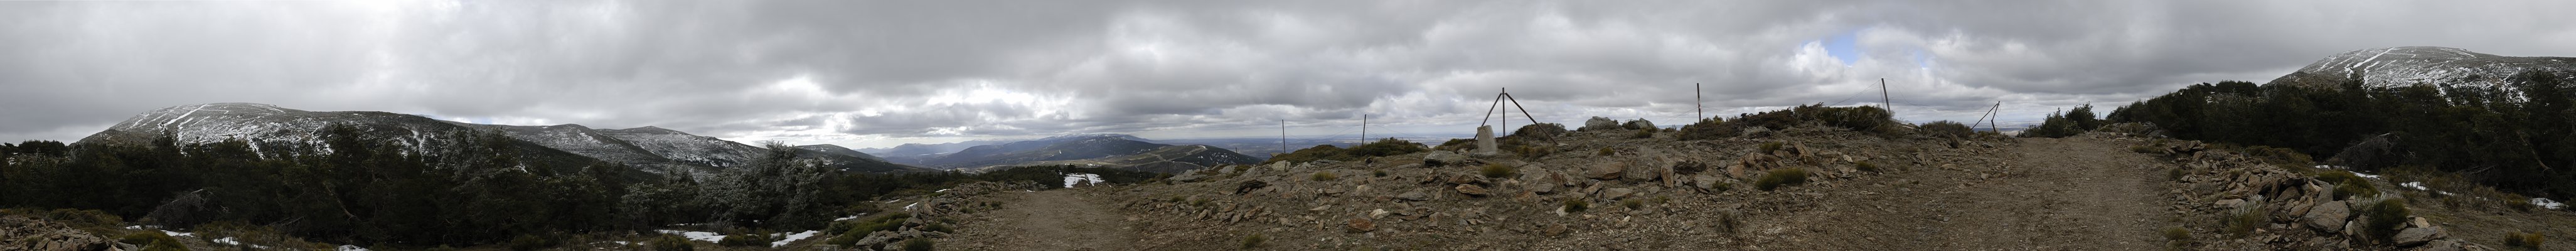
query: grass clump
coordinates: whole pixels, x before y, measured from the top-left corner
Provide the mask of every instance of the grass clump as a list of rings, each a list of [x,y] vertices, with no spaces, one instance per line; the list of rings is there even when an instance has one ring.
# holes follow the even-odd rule
[[[1616,154],[1614,149],[1609,147],[1603,147],[1596,151],[1596,156],[1611,156]]]
[[[1652,138],[1657,130],[1652,128],[1648,128],[1646,129],[1639,129],[1636,133],[1632,134],[1631,138],[1640,139]]]
[[[1766,154],[1770,154],[1778,151],[1784,148],[1785,143],[1781,142],[1773,141],[1775,142],[1766,142],[1759,145],[1759,149],[1761,153]]]
[[[1480,169],[1480,174],[1489,178],[1503,178],[1513,176],[1517,174],[1517,170],[1512,167],[1499,164],[1488,164]]]
[[[1242,239],[1240,243],[1241,248],[1248,249],[1261,247],[1266,244],[1267,239],[1268,238],[1261,234],[1255,233]]]
[[[1717,139],[1735,137],[1741,134],[1742,128],[1735,127],[1726,125],[1724,120],[1716,118],[1708,118],[1695,123],[1683,126],[1677,130],[1678,136],[1675,137],[1682,141]]]
[[[2244,236],[2251,233],[2256,229],[2262,227],[2268,223],[2265,212],[2257,206],[2248,206],[2231,210],[2221,218],[2221,223],[2226,233],[2235,236]]]
[[[1644,206],[1644,202],[1641,200],[1633,198],[1628,198],[1630,199],[1625,199],[1620,202],[1621,206],[1629,210],[1636,210],[1640,209]]]
[[[2177,226],[2175,227],[2168,227],[2161,231],[2164,238],[2170,241],[2191,241],[2190,231],[2188,229]]]
[[[2536,231],[2527,233],[2507,232],[2504,238],[2504,242],[2507,247],[2523,250],[2540,250],[2541,245],[2545,239],[2542,233]]]
[[[1372,170],[1372,175],[1376,177],[1385,177],[1389,175],[1386,171],[1382,170]]]
[[[1581,212],[1587,210],[1589,206],[1588,202],[1578,199],[1564,201],[1562,204],[1563,211],[1568,212]]]
[[[838,233],[840,235],[826,240],[826,244],[845,245],[850,245],[855,243],[860,239],[871,233],[879,231],[891,231],[899,229],[905,221],[913,217],[908,213],[897,212],[895,213],[883,214],[860,220],[835,222],[826,228],[825,232]]]
[[[1337,175],[1327,171],[1321,171],[1314,173],[1310,178],[1314,181],[1330,181],[1338,179]]]
[[[648,245],[651,250],[658,251],[694,251],[695,247],[690,241],[680,236],[666,234],[652,240],[648,241]],[[841,245],[848,245],[851,243],[834,243]],[[854,238],[851,242],[855,242]]]
[[[2334,200],[2345,200],[2357,196],[2365,197],[2376,196],[2380,194],[2373,184],[2366,179],[2358,176],[2354,173],[2342,171],[2327,171],[2316,174],[2316,179],[2336,184],[2334,196]]]
[[[925,238],[914,238],[902,242],[902,249],[908,251],[927,251],[934,250],[935,241]]]
[[[1797,168],[1785,168],[1783,169],[1775,169],[1770,171],[1762,177],[1758,178],[1755,184],[1757,189],[1764,191],[1771,191],[1781,186],[1802,184],[1806,182],[1808,173],[1806,170]]]
[[[2364,232],[2373,238],[2384,241],[2394,242],[2393,236],[2398,232],[2396,228],[2405,223],[2411,215],[2404,199],[2400,198],[2385,198],[2376,202],[2366,205],[2363,211],[2368,219],[2362,226],[2366,227]]]
[[[1874,172],[1881,172],[1881,169],[1876,165],[1869,162],[1864,161],[1860,162],[1855,162],[1855,168],[1861,171]]]

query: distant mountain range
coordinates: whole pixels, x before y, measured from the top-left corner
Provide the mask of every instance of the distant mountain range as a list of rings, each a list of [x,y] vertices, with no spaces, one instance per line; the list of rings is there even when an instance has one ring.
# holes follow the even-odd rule
[[[594,160],[631,165],[647,172],[666,174],[678,172],[696,173],[746,164],[759,155],[763,148],[745,144],[655,127],[601,130],[575,124],[543,126],[490,125],[444,121],[413,115],[379,112],[313,112],[252,103],[218,103],[169,107],[137,115],[104,131],[82,139],[81,143],[142,144],[164,134],[181,144],[209,143],[233,139],[251,142],[256,147],[309,147],[321,145],[323,130],[333,124],[344,124],[361,128],[363,138],[407,146],[406,153],[437,158],[450,146],[476,133],[497,132],[518,142],[506,142],[522,158],[545,164],[578,165]],[[841,171],[874,173],[932,171],[927,169],[888,162],[862,153],[849,152],[835,153],[806,148],[799,159]]]
[[[1003,167],[1042,165],[1080,165],[1129,169],[1141,171],[1171,173],[1226,164],[1257,164],[1261,159],[1234,152],[1223,148],[1205,145],[1174,145],[1154,143],[1147,139],[1121,134],[1076,134],[997,144],[971,146],[953,153],[915,155],[913,159],[888,158],[896,162],[943,169],[953,169],[981,172]]]

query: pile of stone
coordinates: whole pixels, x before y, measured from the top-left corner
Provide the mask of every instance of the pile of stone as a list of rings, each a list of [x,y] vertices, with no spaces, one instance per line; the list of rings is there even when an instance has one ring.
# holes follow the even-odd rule
[[[2183,185],[2169,191],[2179,203],[2173,207],[2178,214],[2223,214],[2254,209],[2266,214],[2271,223],[2266,234],[2257,235],[2249,240],[2259,245],[2338,249],[2375,245],[2426,250],[2463,250],[2474,246],[2445,233],[2441,227],[2421,217],[2411,217],[2395,228],[2397,234],[2387,240],[2369,240],[2364,222],[2371,220],[2356,211],[2391,196],[2376,197],[2350,196],[2342,200],[2335,199],[2334,185],[2229,151],[2208,151],[2197,141],[2181,141],[2154,148],[2174,156],[2185,175],[2178,179]],[[2306,233],[2299,233],[2288,228],[2307,229]],[[2337,170],[2322,170],[2328,172],[2341,172]],[[2367,180],[2349,182],[2375,182]]]
[[[59,223],[36,219],[23,216],[0,216],[0,235],[7,238],[0,238],[0,251],[37,250],[136,250],[132,245],[120,245],[105,238],[88,232],[72,228]]]

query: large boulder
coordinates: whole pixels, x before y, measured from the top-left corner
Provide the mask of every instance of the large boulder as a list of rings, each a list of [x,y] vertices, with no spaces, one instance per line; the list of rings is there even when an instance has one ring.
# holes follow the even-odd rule
[[[1494,138],[1493,131],[1491,126],[1479,126],[1477,129],[1476,140],[1476,147],[1475,151],[1469,154],[1484,155],[1495,155],[1499,154],[1499,148]]]
[[[1607,179],[1619,179],[1631,164],[1625,161],[1606,161],[1596,163],[1591,167],[1585,171],[1584,177],[1588,178],[1609,180]]]
[[[2312,228],[2329,233],[2341,232],[2345,226],[2350,214],[2349,208],[2344,201],[2324,201],[2312,208],[2305,216],[2304,222]]]
[[[1596,116],[1588,119],[1583,127],[1578,130],[1585,131],[1611,130],[1622,129],[1622,127],[1618,121],[1609,118]]]

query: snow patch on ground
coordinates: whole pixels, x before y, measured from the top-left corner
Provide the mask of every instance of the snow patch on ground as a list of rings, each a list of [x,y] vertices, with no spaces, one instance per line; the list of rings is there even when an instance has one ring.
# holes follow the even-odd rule
[[[2545,198],[2532,198],[2530,202],[2534,205],[2549,209],[2555,210],[2565,208],[2566,206],[2565,204],[2558,202]]]
[[[2357,172],[2350,172],[2357,176],[2367,178],[2376,179],[2380,179],[2383,177],[2379,175],[2374,175]]]
[[[951,190],[953,189],[942,189],[938,190],[933,192],[946,192]]]
[[[353,245],[343,245],[336,248],[336,251],[371,251],[371,250]]]
[[[242,244],[232,237],[225,237],[223,238],[219,238],[211,241],[220,244],[233,245],[240,245]]]
[[[911,211],[915,209],[918,205],[920,203],[916,202],[915,203],[909,204],[903,207],[903,209],[907,211]]]
[[[718,233],[709,232],[674,230],[655,230],[658,232],[668,234],[679,234],[688,239],[696,241],[701,241],[713,243],[721,241],[726,236]]]
[[[832,221],[845,221],[855,219],[857,219],[865,215],[854,215],[850,216],[833,219]]]
[[[161,230],[166,235],[174,237],[182,237],[193,236],[193,233],[181,232],[169,231],[165,230]]]
[[[1064,188],[1070,188],[1083,181],[1088,181],[1094,184],[1104,184],[1107,182],[1097,174],[1077,173],[1068,173],[1064,179]]]
[[[773,248],[787,245],[795,241],[810,238],[820,233],[819,231],[813,231],[812,230],[787,235],[779,241],[773,242]]]

